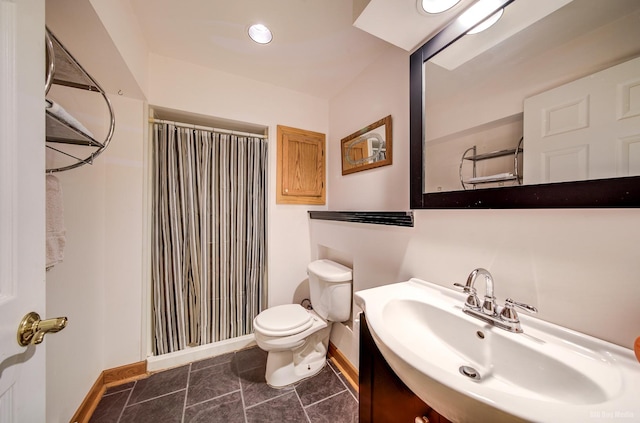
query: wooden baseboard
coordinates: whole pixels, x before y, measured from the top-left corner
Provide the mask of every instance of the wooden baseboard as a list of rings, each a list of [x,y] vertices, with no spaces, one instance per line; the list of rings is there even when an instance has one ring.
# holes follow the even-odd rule
[[[103,381],[103,376],[104,372],[101,373],[91,388],[69,423],[84,423],[89,421],[102,396],[105,389]]]
[[[358,371],[344,355],[342,352],[339,351],[333,343],[329,342],[328,356],[334,364],[340,371],[348,382],[354,388],[356,392],[359,392]]]
[[[119,385],[130,381],[139,379],[147,375],[146,366],[146,361],[134,363],[102,371],[69,423],[87,423],[93,414],[107,387]]]
[[[147,376],[147,362],[145,361],[134,363],[106,370],[103,372],[104,384],[107,387],[118,385],[134,380],[136,380],[143,376]]]

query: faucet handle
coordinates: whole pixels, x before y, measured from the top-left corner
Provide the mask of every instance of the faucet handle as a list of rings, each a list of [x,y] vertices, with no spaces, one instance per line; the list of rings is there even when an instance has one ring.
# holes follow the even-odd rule
[[[510,304],[530,313],[534,314],[538,312],[537,308],[533,306],[523,303],[512,300],[511,298],[507,298],[505,301],[506,305]]]
[[[473,290],[475,291],[475,288],[461,284],[457,282],[456,281],[453,285],[459,288],[463,288],[461,289],[466,293],[470,293],[472,289]]]
[[[457,287],[462,288],[463,292],[469,294],[467,298],[465,303],[468,307],[476,309],[480,309],[480,301],[477,295],[475,287],[471,286],[463,285],[459,283],[452,284]]]
[[[523,303],[515,301],[508,297],[505,301],[505,305],[500,314],[502,320],[513,323],[519,322],[519,319],[514,307],[517,307],[521,309],[530,313],[537,313],[538,311],[536,307]]]

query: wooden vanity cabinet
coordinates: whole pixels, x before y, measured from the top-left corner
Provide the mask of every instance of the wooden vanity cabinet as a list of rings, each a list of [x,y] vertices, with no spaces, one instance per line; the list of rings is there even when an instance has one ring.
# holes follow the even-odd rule
[[[426,404],[403,383],[389,366],[374,342],[368,327],[364,314],[362,314],[361,321],[360,339],[359,398],[359,423],[415,423],[419,422],[440,423],[451,423]]]

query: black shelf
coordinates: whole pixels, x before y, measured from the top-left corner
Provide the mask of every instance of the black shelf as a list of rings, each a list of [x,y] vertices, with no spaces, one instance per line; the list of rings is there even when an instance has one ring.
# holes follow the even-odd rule
[[[414,227],[414,222],[413,211],[385,212],[355,211],[308,211],[310,219],[339,221],[357,223],[363,223],[395,226],[408,227]]]

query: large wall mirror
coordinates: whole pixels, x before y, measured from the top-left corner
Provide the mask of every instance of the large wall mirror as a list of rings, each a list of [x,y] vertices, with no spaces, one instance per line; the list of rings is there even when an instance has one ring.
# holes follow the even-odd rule
[[[500,19],[490,28],[475,34],[470,33],[478,21],[470,23],[457,19],[411,55],[410,131],[411,135],[411,208],[640,207],[640,0],[480,0],[490,5],[484,16],[501,13]]]

